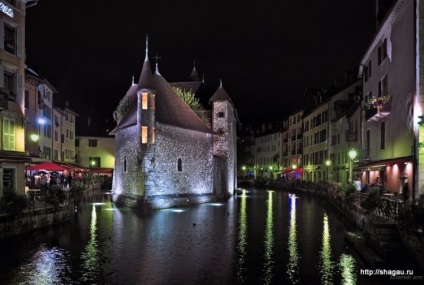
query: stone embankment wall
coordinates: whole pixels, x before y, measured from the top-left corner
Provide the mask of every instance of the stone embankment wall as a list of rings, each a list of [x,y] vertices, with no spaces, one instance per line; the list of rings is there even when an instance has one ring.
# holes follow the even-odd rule
[[[0,215],[0,239],[16,236],[25,233],[55,225],[70,221],[72,211],[71,210],[71,205],[63,207],[60,212],[52,212],[48,209],[37,209],[34,211],[25,211],[21,217],[12,220],[6,215]]]

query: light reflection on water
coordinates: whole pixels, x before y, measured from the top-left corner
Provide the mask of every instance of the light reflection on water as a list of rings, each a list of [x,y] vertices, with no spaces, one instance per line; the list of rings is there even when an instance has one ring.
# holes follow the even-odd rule
[[[352,254],[344,238],[344,232],[336,228],[341,225],[338,213],[333,213],[330,209],[323,211],[325,205],[319,200],[291,195],[285,192],[256,190],[251,190],[247,196],[247,190],[223,203],[214,203],[179,209],[171,209],[140,214],[127,209],[115,208],[109,203],[84,204],[75,216],[73,224],[58,232],[50,230],[50,235],[38,235],[30,242],[22,241],[9,244],[20,258],[9,263],[4,259],[7,254],[8,244],[0,244],[0,252],[6,252],[0,259],[0,284],[69,284],[278,284],[335,284],[352,285],[360,283],[359,268],[367,268]]]
[[[274,267],[273,252],[274,239],[273,232],[274,228],[273,223],[273,191],[268,191],[267,209],[266,226],[264,239],[265,249],[264,255],[265,259],[263,267],[264,275],[264,284],[270,284],[273,278],[273,271]]]
[[[245,188],[241,196],[240,203],[239,223],[238,242],[237,248],[239,257],[238,258],[238,262],[237,279],[239,284],[243,284],[245,280],[245,274],[247,270],[246,265],[246,258],[247,250],[246,252],[247,238],[247,220],[246,201],[246,197],[247,197]]]
[[[334,265],[332,260],[331,237],[329,227],[328,217],[327,213],[324,213],[323,225],[322,240],[320,272],[321,274],[321,283],[325,285],[329,284],[333,284],[333,271]]]
[[[39,247],[37,251],[28,262],[19,268],[19,273],[11,284],[47,284],[61,284],[66,278],[70,271],[68,263],[69,259],[69,255],[67,251],[56,247],[52,248],[47,248],[44,244]]]
[[[350,255],[346,254],[342,254],[340,257],[339,265],[341,273],[342,283],[340,284],[345,285],[352,285],[356,284],[357,281],[355,273],[356,267],[356,262],[354,258]]]
[[[90,238],[81,256],[83,262],[83,266],[82,281],[86,282],[89,281],[94,281],[98,274],[99,270],[99,252],[97,240],[97,221],[96,204],[93,204],[92,209],[91,215],[90,232]]]
[[[287,267],[287,274],[293,285],[299,283],[299,260],[300,256],[299,256],[297,239],[296,220],[296,197],[293,193],[288,197],[290,197],[290,223],[288,243],[289,261]]]

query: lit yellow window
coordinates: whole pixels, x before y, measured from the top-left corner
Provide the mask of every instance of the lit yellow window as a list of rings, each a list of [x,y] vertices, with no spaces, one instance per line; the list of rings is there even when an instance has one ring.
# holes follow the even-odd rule
[[[146,93],[142,93],[142,109],[146,110],[147,108],[148,110],[148,94]]]
[[[148,142],[148,127],[146,126],[142,126],[142,143],[145,144]]]
[[[155,143],[155,128],[153,128],[152,131],[152,143]]]

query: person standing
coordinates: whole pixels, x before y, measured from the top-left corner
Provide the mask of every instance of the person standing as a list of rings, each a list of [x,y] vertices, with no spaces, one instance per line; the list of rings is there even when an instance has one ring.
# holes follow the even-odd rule
[[[70,173],[67,177],[68,188],[72,187],[72,177]]]
[[[46,190],[47,192],[47,177],[45,173],[41,173],[40,182],[41,186],[41,190],[45,192]]]
[[[356,189],[358,192],[362,190],[361,182],[358,176],[356,176],[354,183],[354,185]]]

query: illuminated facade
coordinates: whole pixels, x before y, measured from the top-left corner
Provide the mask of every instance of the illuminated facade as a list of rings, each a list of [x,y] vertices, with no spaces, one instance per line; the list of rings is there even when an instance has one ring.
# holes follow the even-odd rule
[[[283,158],[283,133],[280,127],[276,128],[273,128],[271,123],[267,131],[264,124],[262,128],[262,133],[255,136],[255,176],[258,178],[270,179],[274,179],[278,177],[281,172],[283,168],[282,160]]]
[[[114,168],[115,162],[115,141],[114,137],[83,136],[77,136],[75,140],[75,144],[76,162],[80,166],[88,168]]]
[[[113,114],[118,124],[110,134],[115,135],[115,169],[112,188],[114,201],[135,208],[145,210],[187,205],[215,200],[232,194],[236,184],[236,112],[228,95],[221,85],[210,99],[212,110],[210,117],[210,127],[178,96],[171,85],[157,71],[152,75],[146,43],[146,56],[138,83],[133,83]]]
[[[37,1],[14,0],[12,1],[0,1],[0,107],[0,133],[1,137],[0,144],[0,196],[2,196],[5,187],[15,191],[19,194],[23,194],[25,185],[24,172],[24,164],[30,160],[29,156],[25,152],[25,139],[24,122],[25,118],[24,99],[25,53],[25,16],[27,5]]]
[[[25,118],[25,149],[31,156],[32,162],[47,161],[52,161],[53,147],[52,142],[53,132],[52,133],[53,125],[53,94],[57,92],[52,85],[33,70],[26,65],[25,74],[24,96]]]
[[[337,87],[327,90],[325,89],[305,92],[305,99],[310,101],[309,108],[305,111],[303,119],[303,180],[318,182],[329,180],[335,180],[341,182],[347,182],[347,177],[344,172],[348,170],[347,148],[354,144],[353,137],[349,138],[347,119],[339,118],[353,105],[357,95],[357,91],[360,86],[359,80],[351,84],[351,79],[347,79],[343,87]],[[359,130],[359,122],[351,120],[352,130]]]
[[[422,45],[423,23],[417,19],[424,17],[424,9],[419,1],[407,1],[397,0],[392,6],[378,28],[361,61],[360,75],[363,80],[363,100],[362,105],[364,110],[362,132],[362,152],[359,167],[362,173],[363,182],[373,184],[381,185],[387,190],[396,194],[402,194],[406,189],[409,199],[423,189],[424,181],[424,174],[422,150],[418,148],[417,139],[422,142],[422,130],[418,123],[418,116],[422,116],[422,68]],[[414,173],[419,175],[416,181]],[[417,170],[412,166],[417,165]]]

